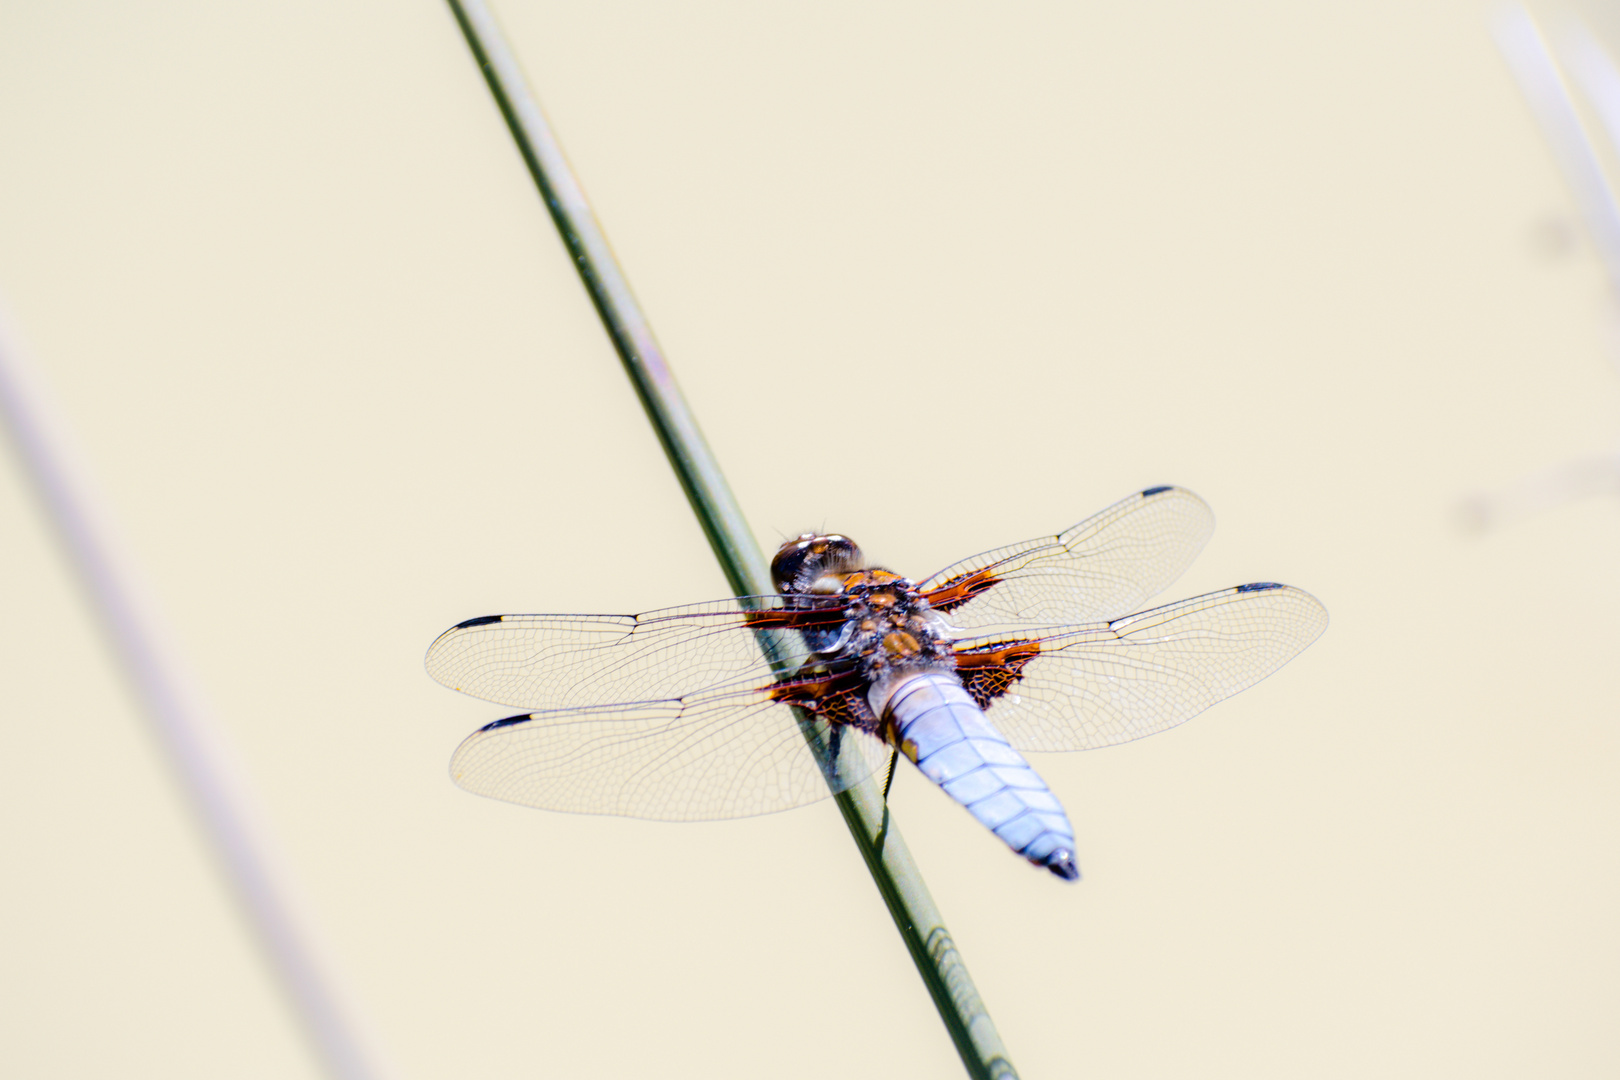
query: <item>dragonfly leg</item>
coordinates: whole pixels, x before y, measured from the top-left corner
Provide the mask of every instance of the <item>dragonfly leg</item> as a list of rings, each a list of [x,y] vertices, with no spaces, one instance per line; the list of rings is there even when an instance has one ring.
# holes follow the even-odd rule
[[[838,777],[839,756],[841,745],[842,725],[833,724],[828,733],[825,767],[827,775],[830,780]]]
[[[889,827],[890,811],[888,804],[888,797],[893,778],[898,751],[891,749],[882,795],[883,816],[880,828],[875,841],[876,852],[881,856]]]

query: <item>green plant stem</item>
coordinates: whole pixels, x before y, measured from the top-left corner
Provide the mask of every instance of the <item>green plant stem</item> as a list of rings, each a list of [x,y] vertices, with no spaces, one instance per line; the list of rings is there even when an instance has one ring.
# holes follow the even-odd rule
[[[768,595],[773,591],[765,559],[693,417],[589,205],[492,14],[481,0],[448,1],[579,273],[730,584],[738,596]],[[876,787],[869,779],[835,795],[842,814],[970,1076],[998,1080],[1016,1077],[997,1032],[913,860]],[[804,725],[812,750],[826,762],[825,726],[806,717]]]

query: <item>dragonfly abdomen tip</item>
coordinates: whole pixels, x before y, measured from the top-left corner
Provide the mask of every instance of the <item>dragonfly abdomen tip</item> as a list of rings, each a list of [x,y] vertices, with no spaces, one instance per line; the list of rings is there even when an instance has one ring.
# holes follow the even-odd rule
[[[1066,849],[1058,848],[1046,859],[1045,864],[1050,871],[1064,880],[1073,881],[1080,880],[1080,872],[1072,852]]]

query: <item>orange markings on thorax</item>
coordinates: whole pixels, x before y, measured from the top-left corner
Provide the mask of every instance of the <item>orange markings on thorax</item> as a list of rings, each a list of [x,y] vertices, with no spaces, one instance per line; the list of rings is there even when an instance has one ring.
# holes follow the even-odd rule
[[[892,656],[902,658],[916,656],[921,650],[921,646],[917,639],[912,635],[903,631],[894,631],[884,637],[882,643],[883,649]]]
[[[894,572],[878,568],[855,571],[842,576],[845,591],[861,586],[880,586],[904,580],[902,576]]]

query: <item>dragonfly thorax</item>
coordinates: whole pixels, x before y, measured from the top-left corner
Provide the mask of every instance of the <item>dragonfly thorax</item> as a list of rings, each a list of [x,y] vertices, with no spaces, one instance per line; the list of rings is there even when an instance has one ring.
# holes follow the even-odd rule
[[[862,680],[874,693],[872,714],[879,719],[892,688],[908,677],[927,672],[953,672],[956,665],[947,623],[918,592],[912,581],[878,567],[843,575],[840,593],[848,599],[847,620],[831,663],[844,663],[858,670]]]

